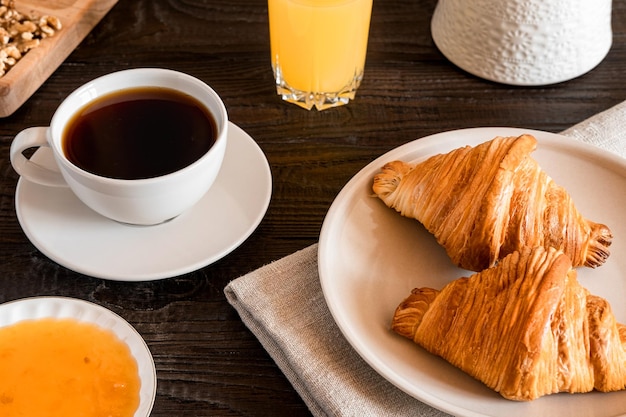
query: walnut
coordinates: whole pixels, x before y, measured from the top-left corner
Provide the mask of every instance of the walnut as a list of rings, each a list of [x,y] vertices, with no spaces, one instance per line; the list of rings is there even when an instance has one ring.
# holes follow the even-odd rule
[[[28,16],[16,10],[14,6],[14,0],[0,0],[0,78],[11,68],[30,50],[40,45],[41,40],[48,37],[54,36],[56,32],[62,29],[62,25],[60,19],[55,16],[46,15],[42,16]]]

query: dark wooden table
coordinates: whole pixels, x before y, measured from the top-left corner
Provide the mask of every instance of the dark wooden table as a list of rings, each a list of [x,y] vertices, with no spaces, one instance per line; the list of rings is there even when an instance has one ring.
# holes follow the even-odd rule
[[[308,415],[308,409],[269,356],[226,301],[222,290],[230,280],[316,242],[326,211],[344,184],[367,163],[398,145],[443,130],[482,126],[515,126],[557,132],[626,99],[626,1],[613,1],[614,45],[605,60],[593,71],[572,81],[548,87],[522,88],[501,85],[473,77],[449,63],[434,46],[429,27],[436,0],[378,0],[374,1],[365,77],[356,100],[347,106],[321,112],[309,111],[281,102],[275,92],[270,65],[266,0],[121,0],[38,91],[14,114],[0,121],[0,302],[38,295],[71,296],[101,304],[126,318],[145,338],[153,354],[158,372],[158,392],[152,416],[281,416]],[[274,192],[268,212],[256,232],[235,251],[214,264],[190,274],[157,281],[133,283],[102,280],[76,273],[47,259],[27,240],[16,218],[14,195],[18,178],[9,162],[9,146],[15,134],[27,127],[48,125],[55,108],[71,91],[92,78],[117,70],[142,66],[170,68],[189,73],[207,82],[222,96],[232,121],[253,136],[266,154],[272,169]]]

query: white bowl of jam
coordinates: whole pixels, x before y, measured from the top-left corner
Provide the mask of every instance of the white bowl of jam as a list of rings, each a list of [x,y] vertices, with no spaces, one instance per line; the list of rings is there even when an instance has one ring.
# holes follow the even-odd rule
[[[0,305],[0,415],[8,417],[20,415],[73,416],[102,416],[147,417],[151,412],[156,394],[156,373],[153,358],[143,338],[128,322],[108,309],[86,301],[62,297],[35,297],[13,301]]]

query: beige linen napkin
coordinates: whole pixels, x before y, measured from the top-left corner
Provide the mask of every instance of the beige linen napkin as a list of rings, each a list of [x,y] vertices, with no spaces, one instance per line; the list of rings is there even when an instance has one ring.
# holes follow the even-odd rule
[[[315,416],[422,416],[439,417],[448,415],[409,396],[388,382],[364,362],[345,339],[333,319],[326,305],[319,281],[317,262],[317,243],[230,282],[225,289],[226,297],[238,312],[242,320],[260,341],[295,388]],[[626,158],[626,101],[566,130],[563,134],[582,141],[593,144]]]
[[[626,158],[626,100],[617,105],[561,132],[562,135],[568,136],[583,142],[589,143]]]

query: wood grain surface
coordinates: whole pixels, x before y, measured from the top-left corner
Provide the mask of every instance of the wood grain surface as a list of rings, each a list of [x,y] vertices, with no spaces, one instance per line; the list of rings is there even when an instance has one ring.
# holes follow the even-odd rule
[[[70,54],[118,0],[17,0],[14,7],[23,15],[39,17],[49,15],[59,18],[63,26],[55,35],[42,40],[39,46],[27,52],[10,71],[0,78],[0,117],[5,117],[13,113],[34,93]]]
[[[478,126],[511,126],[558,132],[626,99],[626,0],[613,1],[614,44],[605,60],[593,71],[569,82],[543,87],[524,88],[501,85],[471,76],[448,62],[433,44],[429,27],[436,0],[374,0],[364,80],[355,100],[347,106],[316,113],[283,102],[276,95],[270,64],[267,6],[266,0],[120,0],[32,96],[10,116],[0,120],[0,302],[36,295],[73,296],[100,304],[123,316],[143,335],[155,358],[159,386],[152,416],[309,416],[306,406],[278,368],[225,299],[223,289],[230,280],[316,242],[325,215],[335,196],[352,176],[376,157],[402,144],[441,131]],[[57,106],[70,92],[91,79],[110,72],[135,67],[164,67],[186,72],[207,82],[223,97],[230,119],[253,137],[268,157],[273,175],[273,197],[264,220],[250,238],[225,258],[192,274],[151,282],[130,283],[107,281],[77,274],[47,259],[27,240],[16,218],[14,196],[18,177],[9,162],[9,146],[16,133],[30,126],[47,126]]]

